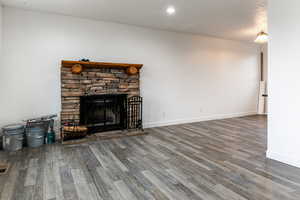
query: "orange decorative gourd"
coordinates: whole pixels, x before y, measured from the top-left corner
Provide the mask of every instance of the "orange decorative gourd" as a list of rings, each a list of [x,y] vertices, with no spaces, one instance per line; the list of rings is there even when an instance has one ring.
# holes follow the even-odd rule
[[[135,67],[131,67],[133,66],[127,68],[127,74],[132,75],[134,75],[138,73],[138,69]]]
[[[78,64],[76,64],[72,66],[71,70],[73,74],[80,74],[83,70],[83,69],[82,65]]]

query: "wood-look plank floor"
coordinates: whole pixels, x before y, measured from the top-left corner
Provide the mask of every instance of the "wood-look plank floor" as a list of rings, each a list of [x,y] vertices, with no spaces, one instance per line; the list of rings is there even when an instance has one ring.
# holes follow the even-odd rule
[[[11,167],[8,173],[0,176],[0,200],[20,199],[25,200],[29,199],[62,200],[94,200],[150,200],[154,199],[161,200],[247,200],[300,200],[300,169],[295,168],[278,162],[266,159],[265,155],[266,149],[266,118],[261,116],[249,116],[251,117],[236,118],[148,129],[149,135],[145,136],[133,137],[104,141],[99,141],[73,146],[52,145],[36,149],[25,149],[20,152],[8,154],[1,152],[0,159],[11,163]]]

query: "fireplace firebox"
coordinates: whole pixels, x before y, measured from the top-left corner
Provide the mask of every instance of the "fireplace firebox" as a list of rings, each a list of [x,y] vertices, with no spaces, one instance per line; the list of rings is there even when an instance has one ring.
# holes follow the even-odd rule
[[[107,95],[102,95],[80,96],[80,124],[88,127],[89,133],[94,133],[113,130],[119,130],[126,129],[127,121],[127,107],[126,109],[127,101],[127,94],[111,94]]]

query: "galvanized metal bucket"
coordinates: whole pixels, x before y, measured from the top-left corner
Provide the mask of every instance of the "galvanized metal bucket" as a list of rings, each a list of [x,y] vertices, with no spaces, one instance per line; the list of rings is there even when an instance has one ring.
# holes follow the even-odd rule
[[[43,122],[39,122],[31,123],[26,129],[26,133],[27,143],[28,147],[36,148],[42,146],[45,142],[45,137],[49,126],[49,122],[45,121],[41,121]]]
[[[9,125],[2,128],[3,134],[3,149],[7,151],[17,151],[22,149],[24,141],[24,125],[20,124],[11,124],[13,125]]]

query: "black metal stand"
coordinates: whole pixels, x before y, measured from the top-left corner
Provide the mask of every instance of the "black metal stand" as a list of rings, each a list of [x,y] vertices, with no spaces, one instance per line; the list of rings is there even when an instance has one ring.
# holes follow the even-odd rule
[[[143,98],[139,96],[134,96],[127,99],[127,129],[139,129],[143,130],[143,124],[142,117],[143,113],[142,106],[143,102]]]

